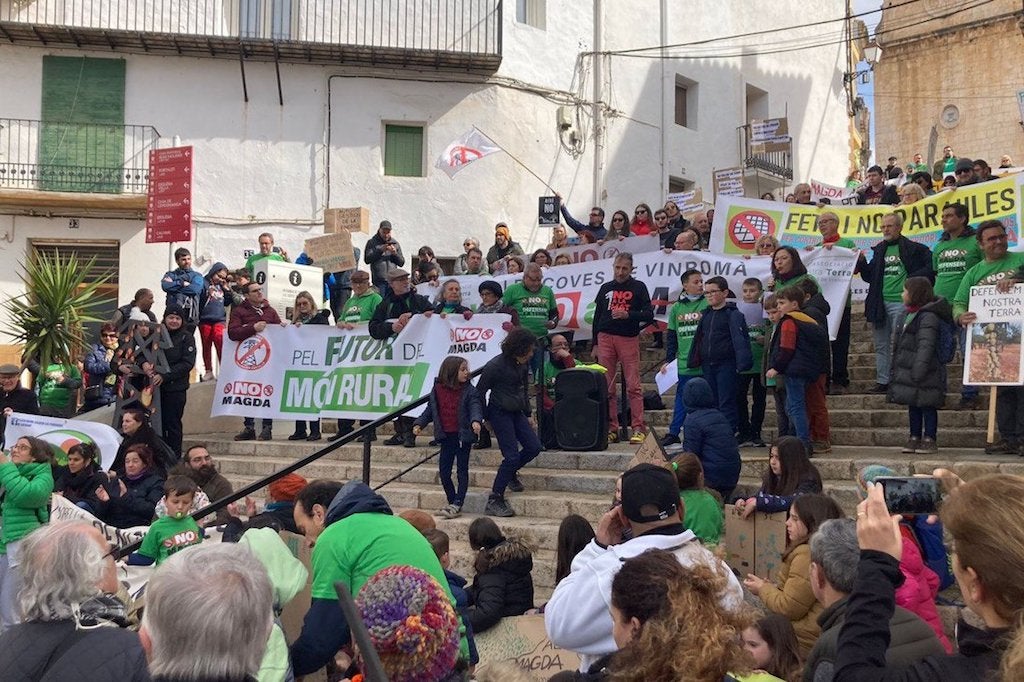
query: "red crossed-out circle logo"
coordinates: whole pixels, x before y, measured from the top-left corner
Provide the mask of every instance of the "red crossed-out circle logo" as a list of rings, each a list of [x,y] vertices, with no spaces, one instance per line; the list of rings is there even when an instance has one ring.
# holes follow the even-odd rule
[[[746,209],[733,216],[729,222],[728,233],[734,245],[741,249],[752,251],[758,238],[764,235],[774,234],[776,227],[774,218],[766,212],[753,209]]]
[[[260,335],[255,335],[240,342],[237,347],[234,358],[237,366],[244,370],[253,371],[259,370],[266,365],[270,358],[271,352],[271,348],[268,340],[264,337]]]

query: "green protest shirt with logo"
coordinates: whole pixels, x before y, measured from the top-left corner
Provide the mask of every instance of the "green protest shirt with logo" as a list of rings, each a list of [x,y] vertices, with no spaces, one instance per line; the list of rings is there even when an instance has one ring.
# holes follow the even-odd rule
[[[248,257],[244,267],[251,275],[253,272],[253,267],[256,262],[263,259],[267,259],[277,261],[286,262],[283,256],[278,253],[274,252],[264,255],[257,251]]]
[[[677,370],[679,375],[698,376],[702,374],[701,367],[687,368],[687,361],[697,327],[705,309],[709,307],[706,300],[703,296],[695,300],[689,300],[681,296],[669,311],[667,329],[676,334],[677,342]]]
[[[346,303],[342,313],[341,320],[350,324],[369,321],[372,317],[375,310],[378,305],[382,300],[381,294],[371,289],[361,296],[351,296]]]
[[[1024,267],[1024,252],[1009,252],[1002,258],[993,262],[982,261],[971,268],[964,275],[953,301],[953,314],[955,318],[967,311],[970,297],[970,290],[971,286],[992,285],[1005,278],[1014,276],[1018,268]]]
[[[153,522],[145,536],[137,554],[153,559],[158,566],[171,555],[187,547],[199,544],[203,538],[203,534],[195,520],[190,516],[186,516],[180,519],[164,516]]]
[[[762,369],[763,360],[765,348],[765,340],[771,329],[771,321],[767,318],[763,318],[761,322],[755,325],[748,325],[748,332],[753,363],[750,370],[739,374],[760,374]]]
[[[966,235],[954,239],[938,241],[933,248],[933,267],[936,273],[934,292],[936,296],[941,296],[950,301],[955,297],[960,284],[966,272],[984,258],[974,235]]]
[[[548,331],[546,324],[551,317],[551,311],[557,311],[557,305],[551,288],[543,284],[538,292],[531,292],[521,283],[510,284],[506,289],[502,298],[503,302],[517,311],[521,326],[532,332],[536,337],[545,337]]]
[[[900,257],[898,242],[887,246],[884,257],[883,286],[883,301],[888,302],[901,302],[903,289],[907,276],[907,272]]]

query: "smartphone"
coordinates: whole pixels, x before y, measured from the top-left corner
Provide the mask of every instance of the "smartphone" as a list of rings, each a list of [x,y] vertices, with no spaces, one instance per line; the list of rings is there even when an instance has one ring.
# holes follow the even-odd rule
[[[275,253],[279,254],[281,252],[281,248],[279,246],[275,246],[272,248],[272,252]]]
[[[886,504],[890,513],[897,514],[917,515],[922,514],[926,515],[936,513],[941,502],[941,491],[939,479],[929,476],[919,477],[881,477],[874,479],[876,483],[882,485]]]

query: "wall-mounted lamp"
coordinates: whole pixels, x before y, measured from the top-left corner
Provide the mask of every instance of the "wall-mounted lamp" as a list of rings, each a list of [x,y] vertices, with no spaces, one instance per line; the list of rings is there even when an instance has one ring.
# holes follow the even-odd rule
[[[863,61],[867,63],[868,68],[844,73],[844,82],[848,84],[853,82],[859,79],[861,82],[866,84],[868,75],[872,72],[875,65],[881,59],[882,49],[875,43],[873,42],[863,49]]]

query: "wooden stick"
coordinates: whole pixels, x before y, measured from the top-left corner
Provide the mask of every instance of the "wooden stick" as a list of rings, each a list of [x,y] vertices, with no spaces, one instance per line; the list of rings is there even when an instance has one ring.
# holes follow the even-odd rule
[[[996,403],[997,403],[997,386],[990,386],[990,393],[988,410],[987,433],[987,441],[990,445],[995,442]]]

